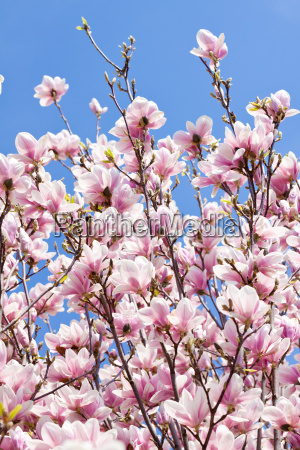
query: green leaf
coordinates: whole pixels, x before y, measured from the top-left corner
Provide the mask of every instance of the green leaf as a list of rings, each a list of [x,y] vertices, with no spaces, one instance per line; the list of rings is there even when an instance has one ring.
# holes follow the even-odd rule
[[[82,19],[83,24],[87,26],[87,22],[83,16]]]
[[[84,30],[84,28],[80,26],[77,26],[76,29],[79,30]]]

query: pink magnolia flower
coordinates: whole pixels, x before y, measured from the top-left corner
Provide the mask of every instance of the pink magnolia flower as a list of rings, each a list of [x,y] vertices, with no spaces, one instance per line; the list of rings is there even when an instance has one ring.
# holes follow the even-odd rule
[[[237,329],[235,324],[233,320],[229,318],[226,322],[222,333],[225,339],[221,344],[221,346],[225,353],[232,356],[235,356],[238,345],[237,334]]]
[[[282,356],[288,349],[291,341],[287,338],[281,339],[282,329],[275,330],[271,330],[270,325],[266,324],[257,330],[255,334],[250,335],[246,340],[246,346],[250,351],[249,359],[251,358],[254,362],[258,361],[263,358],[270,362],[279,360]]]
[[[190,269],[195,263],[196,259],[195,251],[195,247],[183,248],[180,242],[176,246],[176,259],[179,264],[179,268],[182,273],[184,273],[186,269]]]
[[[38,439],[32,439],[30,435],[26,432],[22,430],[19,426],[16,427],[9,430],[8,435],[5,436],[2,444],[4,449],[15,449],[26,450],[31,448],[36,449],[38,445],[38,450],[49,450],[49,445],[45,443]]]
[[[67,157],[74,158],[79,154],[81,150],[80,145],[80,137],[74,134],[70,135],[70,134],[67,130],[63,130],[56,135],[49,132],[47,133],[48,143],[48,149],[53,152],[54,156],[62,160],[66,160]]]
[[[186,127],[189,133],[182,131],[178,131],[175,133],[173,138],[176,145],[178,145],[183,148],[187,151],[188,155],[185,159],[193,159],[201,153],[200,146],[203,145],[208,145],[215,141],[215,138],[211,135],[213,123],[212,119],[207,116],[202,116],[197,119],[196,126],[192,122],[186,121]]]
[[[60,405],[66,408],[68,412],[67,419],[71,421],[78,420],[82,421],[82,413],[87,418],[96,418],[100,421],[106,420],[109,416],[111,412],[110,408],[105,406],[102,398],[96,390],[92,390],[89,382],[85,377],[79,390],[72,386],[65,386],[60,389],[58,393],[59,398],[56,400]]]
[[[133,378],[137,389],[142,399],[145,403],[149,404],[153,407],[157,407],[155,406],[156,400],[152,400],[153,395],[157,392],[159,380],[157,375],[152,377],[143,370],[138,373],[134,373]],[[131,384],[122,376],[121,379],[121,389],[114,391],[114,394],[119,397],[123,398],[122,408],[124,411],[126,410],[135,404],[136,398]]]
[[[261,248],[268,248],[270,241],[280,238],[287,235],[287,229],[282,226],[274,226],[267,218],[260,216],[255,222],[254,228],[254,232],[257,236],[256,243]],[[274,257],[277,256],[278,258],[278,253],[274,253]],[[246,226],[247,233],[249,229],[248,226]],[[281,273],[283,269],[279,270],[279,267],[277,268]]]
[[[24,292],[20,292],[18,293],[12,293],[8,298],[5,294],[3,300],[3,306],[4,312],[9,321],[13,320],[20,315],[21,311],[27,306],[27,304]]]
[[[193,329],[198,327],[205,321],[205,317],[201,315],[200,311],[196,308],[188,298],[184,298],[180,300],[175,309],[173,309],[171,313],[168,317],[169,322],[172,324],[171,332],[174,340],[176,341]]]
[[[101,204],[106,202],[110,200],[111,196],[111,192],[115,186],[119,184],[120,180],[118,172],[115,170],[109,170],[102,166],[98,165],[93,165],[90,172],[87,172],[79,176],[77,184],[75,188],[76,191],[82,193],[86,202],[89,203],[97,203]]]
[[[286,311],[291,314],[295,311],[296,293],[292,287],[283,290],[277,298],[276,297],[274,302],[275,302],[280,312],[285,311]]]
[[[271,180],[271,185],[274,190],[277,194],[282,195],[289,189],[290,184],[294,181],[296,181],[299,175],[300,169],[300,164],[293,152],[289,152],[288,154],[283,157],[281,162],[279,166],[276,170]],[[278,157],[275,157],[273,168],[277,167],[278,163]]]
[[[280,117],[281,121],[288,117],[294,116],[300,112],[299,110],[295,109],[290,109],[290,97],[289,93],[284,90],[278,90],[275,94],[271,94],[271,98],[268,98],[267,107],[267,112],[274,120]],[[264,110],[252,104],[249,104],[246,109],[247,109],[248,113],[254,116],[258,114],[266,114]]]
[[[269,309],[269,305],[260,300],[254,288],[247,286],[243,286],[240,290],[236,287],[230,284],[223,296],[217,298],[217,304],[221,311],[225,314],[235,318],[241,323],[244,324],[257,323],[261,321]]]
[[[2,225],[2,233],[5,238],[5,245],[6,249],[12,248],[16,248],[18,247],[18,243],[16,239],[19,225],[19,222],[15,214],[10,212],[4,217]]]
[[[151,300],[150,307],[146,307],[139,310],[139,315],[142,321],[147,325],[151,325],[153,324],[162,329],[171,325],[168,318],[170,312],[170,308],[166,300],[162,298],[155,298]]]
[[[38,376],[34,372],[34,367],[31,363],[24,367],[16,361],[12,359],[7,364],[0,374],[0,379],[2,383],[8,386],[16,393],[20,388],[24,388],[23,396],[25,400],[29,399],[32,393],[34,392],[36,384],[38,380]],[[24,330],[27,335],[27,343],[28,341],[28,332]],[[17,332],[18,333],[20,329],[19,325]]]
[[[275,277],[280,278],[285,274],[286,270],[285,266],[282,264],[283,260],[283,255],[278,252],[270,253],[264,256],[264,252],[265,251],[261,250],[254,260],[256,264],[260,273],[266,277],[275,278]],[[276,227],[274,227],[274,232],[277,232]],[[266,234],[267,236],[267,229]]]
[[[300,404],[299,397],[294,394],[289,397],[289,399],[281,396],[278,400],[276,406],[266,406],[262,415],[263,420],[270,422],[272,427],[276,429],[280,429],[284,431],[291,431],[296,428],[296,429],[300,428]]]
[[[33,243],[31,239],[24,229],[22,228],[20,228],[19,232],[19,236],[20,248],[21,252],[26,255],[31,253],[33,247]]]
[[[290,444],[291,448],[295,449],[299,449],[300,447],[300,438],[299,434],[294,433],[290,432],[289,434],[288,432],[286,439],[289,444]]]
[[[196,266],[193,266],[188,272],[185,278],[185,289],[187,293],[188,296],[198,293],[202,296],[205,291],[206,293],[207,285],[207,272],[206,270],[202,270]]]
[[[157,106],[154,102],[138,96],[132,102],[127,109],[126,119],[130,127],[142,128],[153,129],[157,129],[162,127],[166,121],[166,118],[163,117],[164,113],[161,111],[159,111]]]
[[[198,176],[192,180],[192,186],[198,188],[202,188],[213,185],[214,187],[212,193],[212,198],[216,195],[220,186],[225,182],[227,177],[225,173],[219,170],[219,172],[216,168],[210,161],[201,161],[201,165],[199,162],[198,165],[199,169],[206,175],[204,176]],[[235,176],[236,179],[240,178],[239,174],[236,173]]]
[[[271,94],[271,99],[269,105],[267,106],[269,114],[273,115],[273,117],[280,114],[283,114],[283,118],[281,120],[286,117],[290,117],[299,113],[300,111],[295,109],[290,109],[290,95],[285,90],[281,90],[274,93],[276,94]]]
[[[142,205],[137,203],[141,196],[139,193],[135,193],[131,186],[126,182],[124,182],[118,186],[118,188],[113,191],[111,199],[111,206],[113,207],[120,213],[130,212],[131,214],[140,213],[143,209]]]
[[[151,138],[149,132],[144,133],[144,129],[140,127],[129,126],[131,140],[128,134],[127,127],[122,116],[115,124],[115,126],[108,132],[120,139],[116,144],[116,148],[120,153],[124,154],[129,155],[133,153],[133,148],[131,139],[134,143],[137,138],[140,141],[142,141],[145,149],[145,155],[152,151],[151,144]]]
[[[136,368],[143,369],[148,372],[148,371],[152,371],[155,367],[155,370],[161,363],[162,365],[162,360],[158,360],[157,356],[158,352],[157,350],[148,346],[146,347],[142,344],[137,344],[136,347],[137,351],[137,355],[134,355],[129,364],[131,367]]]
[[[98,274],[107,268],[109,264],[109,260],[107,259],[108,253],[108,249],[106,245],[101,245],[99,241],[94,240],[92,246],[85,245],[84,243],[83,248],[82,255],[79,261],[76,265],[76,267],[88,275],[93,272]]]
[[[19,153],[18,160],[26,164],[27,164],[27,170],[29,171],[33,169],[33,163],[40,163],[44,166],[52,160],[48,154],[47,137],[43,136],[37,141],[30,133],[22,132],[17,135],[15,142],[16,147]]]
[[[116,141],[112,140],[108,140],[105,134],[101,134],[97,139],[97,142],[94,144],[90,144],[90,148],[92,149],[92,156],[94,161],[96,165],[102,165],[107,168],[114,168],[114,163],[109,161],[107,158],[106,152],[109,151],[113,154],[115,163],[119,166],[123,165],[122,164],[122,158],[119,152],[116,147]]]
[[[284,365],[280,365],[278,370],[279,374],[279,382],[284,386],[291,384],[290,385],[294,386],[295,391],[296,389],[296,385],[298,385],[300,377],[300,366],[299,364],[291,365],[286,364]]]
[[[21,177],[25,169],[25,165],[21,162],[20,162],[11,155],[5,156],[2,154],[0,154],[0,195],[2,198],[6,191],[11,191],[15,189],[19,192],[25,192],[30,184],[28,177]]]
[[[65,79],[58,77],[53,78],[49,76],[44,76],[41,84],[35,87],[34,89],[36,93],[35,93],[34,97],[40,99],[40,106],[48,106],[55,101],[53,100],[60,101],[62,97],[67,91],[69,89],[69,85],[65,83]]]
[[[132,236],[124,238],[123,243],[126,250],[126,254],[129,255],[135,255],[145,256],[146,258],[150,257],[151,254],[155,247],[155,245],[158,241],[157,238],[151,239],[150,235],[140,236],[133,234]]]
[[[66,189],[64,184],[60,181],[54,181],[52,182],[47,182],[39,184],[39,191],[32,191],[31,194],[35,202],[39,204],[41,208],[46,209],[50,214],[61,212],[72,212],[78,210],[80,207],[80,205],[73,203],[67,203],[65,199],[66,197]]]
[[[46,318],[48,313],[51,316],[55,316],[59,312],[64,311],[63,302],[63,297],[57,293],[53,293],[53,291],[46,292],[52,285],[51,282],[45,285],[38,283],[29,291],[30,297],[34,302],[41,294],[42,296],[39,301],[35,303],[34,308],[37,314],[42,318]],[[47,294],[42,295],[45,291]]]
[[[8,414],[12,412],[17,406],[17,405],[21,405],[21,408],[13,418],[11,421],[16,422],[20,420],[29,412],[33,405],[33,401],[29,400],[24,402],[24,392],[23,388],[18,388],[15,393],[10,386],[6,385],[2,385],[0,388],[0,401],[2,405],[4,411]],[[2,413],[0,413],[0,423],[3,418]]]
[[[198,387],[194,396],[186,389],[183,390],[182,395],[179,402],[177,402],[170,400],[165,401],[164,406],[166,411],[168,415],[177,420],[181,424],[198,430],[202,423],[208,418],[210,410],[204,390]]]
[[[200,57],[210,59],[210,65],[211,69],[214,69],[214,57],[218,60],[222,59],[227,56],[228,51],[227,46],[224,42],[226,36],[222,33],[219,37],[214,36],[210,31],[204,29],[200,29],[197,34],[196,38],[199,46],[199,48],[195,48],[190,52],[193,54]],[[216,65],[218,66],[219,62],[217,61]]]
[[[158,447],[153,443],[153,440],[150,433],[150,431],[146,428],[140,429],[136,427],[131,427],[130,430],[130,443],[133,447],[134,449],[141,450],[153,450]],[[166,445],[164,445],[162,449],[167,450],[170,448]]]
[[[243,156],[246,150],[243,148],[241,148],[236,151],[229,145],[225,143],[221,143],[213,154],[209,155],[207,159],[215,166],[216,170],[219,170],[223,172],[227,172],[229,170],[234,168],[238,168],[243,165]]]
[[[210,387],[210,395],[213,400],[217,402],[223,390],[226,390],[221,400],[221,404],[228,406],[226,407],[240,408],[245,405],[250,401],[259,398],[261,392],[261,388],[254,388],[244,391],[245,387],[242,378],[237,374],[233,374],[233,375],[228,383],[229,374],[225,374],[221,379],[220,382],[211,382]]]
[[[178,147],[174,142],[170,136],[167,136],[166,138],[158,140],[157,145],[158,149],[164,148],[168,149],[170,153],[176,153],[174,152],[178,151]]]
[[[117,332],[123,342],[124,342],[130,339],[136,340],[140,340],[140,332],[143,328],[143,324],[140,318],[137,314],[136,308],[134,304],[124,301],[116,306],[116,313],[113,313],[114,321]]]
[[[260,398],[256,398],[256,399],[249,401],[245,409],[243,408],[236,411],[226,418],[224,422],[227,427],[231,429],[233,428],[245,434],[263,427],[263,423],[258,421],[264,409],[264,405]]]
[[[111,408],[112,409],[116,410],[123,403],[123,399],[115,394],[114,391],[116,391],[118,387],[117,383],[116,382],[112,382],[108,384],[103,388],[103,398],[106,406]],[[105,381],[106,382],[112,381],[111,378],[112,374],[104,380],[100,373],[100,378],[102,379],[103,385]],[[117,372],[115,375],[119,374]]]
[[[76,303],[83,299],[92,295],[92,293],[98,290],[100,286],[96,284],[92,285],[87,275],[76,267],[69,273],[65,282],[60,286],[55,289],[55,292],[63,296],[70,298],[71,302],[70,304]]]
[[[246,437],[244,434],[236,438],[226,425],[222,424],[218,425],[216,431],[212,433],[211,439],[209,441],[207,446],[207,450],[222,450],[220,449],[229,450],[242,450],[244,446]],[[204,429],[201,435],[202,439],[204,440],[206,430]],[[254,450],[254,448],[249,447],[249,450]]]
[[[235,249],[231,249],[226,255],[229,260],[233,258],[236,270],[232,269],[231,265],[224,260],[222,266],[221,264],[213,266],[213,270],[216,276],[223,281],[232,282],[237,286],[241,286],[254,277],[254,262],[258,270],[255,280],[255,288],[260,296],[264,297],[274,289],[274,277],[283,277],[286,271],[286,267],[282,264],[283,256],[278,252],[270,253],[266,255],[262,249],[253,260],[253,255],[250,253],[246,259],[245,255],[240,251]],[[268,228],[261,228],[261,232],[258,228],[257,235],[260,233],[266,238],[268,234]],[[270,228],[270,235],[277,233],[275,226],[274,229]]]
[[[19,323],[16,331],[16,335],[21,346],[25,348],[28,348],[30,343],[28,331],[26,330],[25,329],[25,322],[20,322],[22,323]],[[33,331],[32,329],[31,332]]]
[[[146,295],[147,291],[152,279],[155,275],[155,270],[153,264],[144,257],[142,256],[137,256],[134,261],[126,260],[121,260],[121,261],[113,274],[109,278],[110,282],[115,286],[113,293],[115,295],[119,293],[127,294],[131,294],[138,293],[142,295]]]
[[[52,333],[45,333],[45,341],[49,349],[53,352],[57,352],[63,355],[66,348],[80,349],[89,344],[89,331],[87,321],[82,320],[79,322],[75,320],[72,320],[69,326],[61,323],[59,331],[56,334]],[[94,333],[91,341],[98,340]]]
[[[260,151],[268,152],[267,151],[272,144],[274,137],[273,132],[268,129],[265,122],[257,119],[255,129],[252,131],[249,125],[245,125],[241,122],[237,121],[234,125],[234,134],[227,126],[225,129],[225,135],[226,137],[224,143],[230,145],[235,152],[235,149],[245,149],[246,153],[251,155],[251,157],[255,158],[259,157]]]
[[[0,344],[0,374],[4,368],[8,360],[7,350],[5,345],[3,341],[1,339]]]
[[[91,110],[98,118],[108,110],[108,108],[106,107],[102,108],[99,103],[97,99],[95,98],[93,98],[89,104],[89,106]]]
[[[22,233],[22,238],[21,235],[21,230],[24,231],[23,229],[20,229],[20,239],[21,251],[24,244],[26,249],[26,253],[29,255],[32,260],[33,264],[37,264],[39,261],[44,260],[51,260],[51,259],[55,254],[55,252],[51,252],[47,253],[48,248],[48,244],[39,237],[35,238],[37,239],[31,239],[28,235],[27,243],[25,245],[25,237],[26,232]]]
[[[192,185],[199,188],[214,185],[214,187],[211,196],[214,198],[220,186],[225,182],[227,183],[233,193],[237,192],[237,188],[244,185],[246,181],[246,177],[243,175],[233,170],[230,170],[225,172],[214,165],[216,164],[210,160],[205,161],[200,161],[198,164],[199,170],[205,174],[205,176],[198,176],[192,180]]]
[[[182,161],[178,163],[178,158],[181,156],[179,151],[172,153],[168,152],[170,151],[164,147],[158,150],[153,152],[155,159],[154,163],[152,166],[155,172],[155,173],[159,175],[161,179],[167,178],[176,175],[184,170],[186,164]]]
[[[123,444],[116,440],[117,434],[117,430],[113,429],[106,432],[101,432],[100,429],[98,420],[94,418],[91,418],[83,423],[79,421],[70,422],[66,420],[61,428],[58,424],[46,419],[39,430],[39,438],[49,445],[49,449],[66,450],[126,450]]]
[[[181,236],[183,232],[183,217],[179,216],[177,208],[172,208],[172,204],[168,207],[160,204],[156,210],[152,209],[150,213],[150,220],[151,222],[150,227],[152,234],[158,234],[158,238],[160,235],[164,236],[168,235],[173,236]]]
[[[86,348],[82,348],[77,354],[71,349],[66,349],[65,357],[61,356],[56,356],[54,361],[49,370],[48,377],[48,381],[52,382],[52,383],[60,381],[64,382],[83,375],[91,370],[95,362],[94,356],[90,356],[88,351]]]
[[[48,266],[48,270],[53,274],[48,277],[49,282],[50,281],[54,281],[60,278],[70,265],[72,261],[72,259],[67,257],[67,256],[63,254],[58,256],[54,261],[53,258]]]
[[[292,344],[296,343],[299,340],[300,336],[300,329],[299,320],[295,317],[290,318],[287,316],[281,316],[278,321],[278,325],[282,330],[281,338],[288,338]]]

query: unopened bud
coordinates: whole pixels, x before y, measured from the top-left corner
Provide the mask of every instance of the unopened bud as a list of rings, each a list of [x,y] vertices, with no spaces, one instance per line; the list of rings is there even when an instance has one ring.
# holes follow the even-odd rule
[[[93,355],[96,360],[98,356],[99,356],[100,352],[100,342],[98,341],[94,344],[93,351]]]
[[[117,353],[115,349],[113,349],[109,354],[109,358],[113,360],[117,359],[118,355],[117,357]]]
[[[30,352],[32,356],[38,356],[38,348],[35,340],[31,340],[29,347],[30,348]]]

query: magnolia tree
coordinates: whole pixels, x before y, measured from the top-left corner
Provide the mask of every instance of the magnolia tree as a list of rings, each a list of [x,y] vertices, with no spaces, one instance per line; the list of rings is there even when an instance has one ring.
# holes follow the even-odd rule
[[[300,187],[297,180],[300,166],[293,152],[282,156],[276,152],[276,144],[282,137],[281,122],[300,111],[290,109],[290,96],[284,90],[250,103],[247,108],[254,121],[253,128],[238,121],[230,106],[231,79],[222,79],[219,63],[228,54],[223,34],[218,38],[205,29],[197,33],[198,48],[191,50],[205,67],[213,87],[212,95],[222,106],[226,125],[224,142],[212,136],[212,119],[202,115],[195,124],[187,121],[186,130],[155,142],[153,133],[164,125],[166,119],[155,103],[136,95],[135,81],[129,79],[129,68],[134,48],[133,37],[122,48],[123,65],[119,66],[107,58],[94,40],[87,22],[83,18],[82,30],[102,57],[113,67],[115,78],[105,77],[111,97],[121,117],[110,131],[114,141],[100,133],[100,119],[106,111],[95,98],[89,104],[95,116],[97,140],[84,143],[72,131],[59,103],[69,88],[64,79],[46,76],[34,92],[42,107],[54,104],[64,121],[64,130],[55,135],[50,132],[38,139],[23,131],[16,138],[17,154],[0,155],[0,275],[0,327],[0,449],[168,450],[267,449],[300,448],[299,348],[300,266]],[[179,173],[195,191],[197,216],[182,216],[171,194],[180,186]],[[62,181],[52,180],[46,167],[52,160],[60,164],[74,177],[74,193],[69,195]],[[65,301],[77,318],[53,332],[48,317],[63,314]],[[219,191],[220,202],[203,200],[206,186],[212,186],[212,197]],[[49,333],[39,334],[41,321],[48,323]],[[53,247],[54,235],[56,252],[48,252],[48,241]],[[126,110],[119,106],[126,101]]]

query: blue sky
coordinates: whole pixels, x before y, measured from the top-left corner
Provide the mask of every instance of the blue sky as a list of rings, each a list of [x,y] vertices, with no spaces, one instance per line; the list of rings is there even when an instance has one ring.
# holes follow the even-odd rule
[[[87,106],[94,96],[109,109],[102,121],[102,132],[107,133],[119,116],[109,96],[103,74],[106,69],[111,76],[112,70],[96,52],[83,31],[77,31],[76,26],[81,24],[81,16],[85,17],[92,29],[94,38],[105,53],[117,62],[121,61],[118,46],[132,34],[136,40],[136,50],[132,63],[132,75],[136,80],[138,94],[156,102],[167,118],[166,125],[155,134],[156,139],[171,135],[177,130],[184,129],[186,120],[194,121],[205,113],[214,119],[213,135],[217,138],[224,138],[224,125],[221,119],[223,113],[219,104],[209,96],[211,81],[197,57],[188,53],[196,45],[196,33],[201,28],[209,29],[215,34],[225,33],[229,54],[220,66],[224,78],[233,77],[232,98],[232,108],[239,120],[253,124],[252,117],[246,113],[245,106],[258,95],[262,98],[280,89],[286,89],[291,95],[293,108],[300,108],[300,93],[298,85],[300,63],[299,28],[300,5],[299,0],[280,1],[256,0],[251,2],[237,1],[233,2],[193,0],[186,2],[181,0],[123,1],[83,0],[20,1],[1,1],[0,54],[0,72],[5,78],[0,104],[1,153],[15,153],[14,139],[18,132],[28,131],[38,138],[47,132],[57,133],[63,129],[63,124],[54,105],[43,109],[33,97],[33,88],[41,82],[43,75],[65,77],[71,88],[62,100],[61,105],[74,133],[79,135],[84,142],[87,137],[94,141],[96,125],[95,118]],[[284,122],[282,128],[284,140],[279,147],[283,153],[293,150],[299,157],[299,115]],[[187,198],[187,186],[176,197],[184,213],[196,213],[196,204],[192,195]],[[51,164],[50,170],[54,179],[63,177],[60,166]],[[121,95],[120,102],[124,108],[128,104],[125,95]]]
[[[101,104],[109,107],[109,111],[103,120],[102,129],[106,133],[118,117],[108,93],[103,75],[104,69],[111,73],[110,69],[91,46],[84,32],[77,31],[75,27],[81,23],[81,16],[85,16],[93,31],[93,36],[106,53],[117,61],[119,57],[119,46],[131,33],[136,39],[136,51],[132,64],[132,73],[136,79],[138,94],[156,102],[167,118],[166,125],[155,135],[158,139],[185,127],[186,120],[195,121],[201,114],[207,114],[214,119],[213,135],[223,139],[224,131],[219,104],[209,96],[210,79],[197,58],[188,52],[196,45],[195,35],[200,28],[210,29],[214,34],[225,33],[229,54],[220,67],[225,77],[233,77],[232,106],[239,119],[252,125],[252,118],[245,112],[245,106],[258,95],[262,98],[270,93],[283,88],[290,92],[293,106],[300,108],[300,93],[298,86],[300,51],[297,19],[300,14],[300,4],[298,0],[279,1],[259,0],[251,2],[230,2],[193,0],[185,3],[178,0],[154,0],[147,2],[133,0],[129,2],[94,0],[53,0],[46,2],[13,0],[8,2],[1,2],[0,53],[0,71],[5,77],[0,104],[1,151],[5,153],[15,152],[14,143],[15,135],[20,131],[28,131],[38,137],[49,131],[56,133],[64,127],[54,107],[41,108],[37,99],[33,98],[33,87],[40,83],[44,74],[65,77],[71,87],[61,103],[74,131],[83,141],[86,137],[95,138],[95,120],[87,105],[93,96],[98,98]],[[297,150],[297,134],[298,116],[283,123],[285,150]],[[127,101],[124,96],[120,103],[126,107]]]

